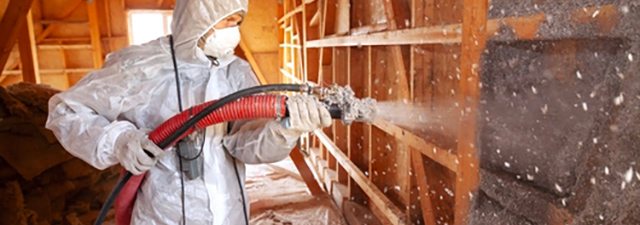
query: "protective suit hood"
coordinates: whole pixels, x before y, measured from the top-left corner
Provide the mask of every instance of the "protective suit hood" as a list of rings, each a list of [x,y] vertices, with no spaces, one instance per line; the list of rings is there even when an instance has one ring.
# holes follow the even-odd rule
[[[197,40],[201,37],[218,22],[230,15],[238,13],[244,18],[248,10],[248,0],[181,0],[176,2],[174,9],[171,27],[173,35],[177,59],[182,62],[197,64],[208,63],[208,60],[202,50],[197,47]]]

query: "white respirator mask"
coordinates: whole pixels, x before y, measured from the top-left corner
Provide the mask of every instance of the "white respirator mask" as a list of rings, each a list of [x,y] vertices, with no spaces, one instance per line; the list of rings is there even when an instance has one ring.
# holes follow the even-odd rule
[[[235,26],[218,30],[214,28],[214,32],[207,38],[204,46],[204,50],[205,55],[211,56],[217,58],[222,58],[230,56],[234,54],[234,50],[239,43],[241,37],[240,33],[239,26]]]

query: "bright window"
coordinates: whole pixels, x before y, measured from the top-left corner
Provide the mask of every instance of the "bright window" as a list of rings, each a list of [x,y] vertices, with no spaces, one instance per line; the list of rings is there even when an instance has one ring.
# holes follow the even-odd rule
[[[129,10],[129,40],[131,44],[142,44],[156,39],[160,37],[165,36],[171,33],[172,10]]]

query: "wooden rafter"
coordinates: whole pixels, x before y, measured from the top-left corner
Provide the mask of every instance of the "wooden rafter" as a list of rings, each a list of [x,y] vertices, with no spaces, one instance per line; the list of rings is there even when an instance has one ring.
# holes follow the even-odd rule
[[[476,135],[477,127],[477,107],[480,93],[479,87],[481,72],[481,57],[486,45],[487,29],[481,29],[487,27],[487,20],[488,0],[464,0],[462,33],[463,38],[461,47],[462,49],[460,71],[460,92],[458,101],[464,110],[459,123],[457,152],[459,161],[456,179],[455,202],[455,209],[454,220],[456,225],[468,224],[467,218],[470,211],[470,207],[473,197],[477,195],[477,189],[479,182],[479,161],[477,151]]]
[[[246,44],[244,40],[246,39],[242,38],[240,44],[240,46],[244,53],[247,60],[250,64],[260,83],[263,84],[267,84],[267,80],[264,77],[262,72],[253,56],[253,54]]]
[[[26,21],[26,16],[30,9],[33,2],[33,0],[11,0],[9,3],[0,23],[0,29],[3,33],[0,37],[0,68],[4,69],[6,63],[17,39],[19,31],[23,26],[21,25]]]
[[[40,83],[40,78],[38,61],[37,50],[35,44],[35,38],[33,26],[33,20],[31,10],[26,14],[26,19],[22,26],[20,30],[19,38],[18,42],[23,73],[22,74],[24,82],[36,83]]]
[[[91,44],[93,49],[92,54],[93,52],[93,64],[95,68],[101,68],[103,63],[102,50],[100,35],[98,16],[97,8],[97,4],[89,2],[87,4],[88,15],[90,26]]]
[[[295,165],[303,180],[307,186],[310,192],[314,196],[318,196],[326,194],[320,186],[314,176],[310,168],[308,163],[305,161],[304,157],[298,148],[294,148],[290,154],[290,156]]]
[[[316,130],[314,133],[319,139],[330,153],[335,157],[337,161],[348,173],[369,197],[371,202],[388,218],[391,223],[395,225],[400,224],[407,224],[407,219],[403,212],[390,201],[373,183],[369,181],[367,177],[345,154],[342,150],[340,150],[330,138],[320,130]]]

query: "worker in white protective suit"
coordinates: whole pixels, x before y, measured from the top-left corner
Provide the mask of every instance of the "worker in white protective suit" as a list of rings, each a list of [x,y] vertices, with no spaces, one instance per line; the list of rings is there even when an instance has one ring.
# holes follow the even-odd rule
[[[234,225],[248,223],[248,203],[244,186],[245,163],[252,164],[276,162],[287,157],[301,134],[330,125],[331,119],[328,111],[313,97],[300,95],[289,99],[287,105],[290,115],[291,126],[286,128],[274,119],[266,119],[220,124],[206,128],[202,154],[204,160],[202,176],[192,180],[184,179],[180,170],[177,150],[173,148],[163,151],[147,139],[148,132],[179,112],[179,96],[184,109],[259,84],[248,63],[232,54],[240,40],[239,23],[247,13],[248,0],[178,0],[175,6],[172,24],[172,37],[163,37],[142,45],[134,45],[108,55],[104,67],[100,70],[90,73],[69,90],[53,96],[49,103],[49,114],[46,127],[52,130],[63,146],[72,154],[99,169],[103,169],[119,164],[135,175],[148,172],[138,192],[133,211],[132,224],[207,224]],[[174,43],[179,79],[175,78],[170,38]],[[143,148],[155,156],[151,157],[144,153]],[[181,96],[177,95],[177,84],[181,90]],[[186,212],[181,214],[183,205]]]

